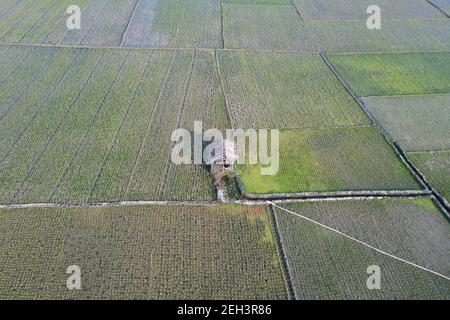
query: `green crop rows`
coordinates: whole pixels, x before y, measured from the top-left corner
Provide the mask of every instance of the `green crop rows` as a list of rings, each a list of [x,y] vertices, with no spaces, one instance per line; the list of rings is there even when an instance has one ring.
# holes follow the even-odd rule
[[[0,210],[0,299],[167,299],[288,299],[286,288],[272,230],[273,226],[266,207],[236,206],[167,206],[154,206],[97,208],[66,208],[11,210]],[[77,264],[82,270],[82,290],[68,291],[66,285],[66,267]]]
[[[219,58],[221,71],[225,84],[225,92],[229,105],[230,114],[238,128],[277,128],[281,129],[370,124],[368,118],[331,72],[318,54],[309,54],[305,53],[287,54],[238,52],[219,52]],[[326,91],[322,90],[323,86],[327,87]]]
[[[170,161],[171,145],[170,138],[172,130],[184,126],[191,129],[194,121],[203,120],[205,128],[229,128],[225,105],[221,91],[213,52],[130,51],[126,50],[52,49],[30,48],[35,58],[33,64],[18,65],[19,72],[11,75],[19,77],[16,84],[12,78],[0,91],[2,105],[1,112],[0,181],[0,197],[3,202],[27,202],[32,201],[79,202],[83,201],[137,199],[214,200],[212,179],[204,166],[173,166]],[[24,79],[31,90],[22,96],[22,87],[18,85]],[[33,85],[27,75],[35,73],[41,80]],[[46,72],[36,72],[46,66]]]
[[[330,59],[336,67],[338,71],[350,85],[357,95],[362,96],[370,96],[429,93],[446,93],[450,92],[450,52],[445,52],[441,53],[421,53],[399,54],[376,54],[342,55],[336,54],[330,55]]]
[[[384,255],[332,231],[280,209],[276,208],[276,214],[296,293],[298,299],[449,299],[450,284],[447,280]],[[450,272],[450,249],[449,224],[430,200],[419,200],[397,200],[346,201],[296,204],[282,204],[285,208],[335,229],[384,251],[439,271],[448,276]],[[381,290],[368,290],[366,285],[367,269],[369,265],[378,265],[382,270],[382,279]]]
[[[279,172],[272,176],[261,176],[259,165],[243,165],[239,167],[238,171],[242,178],[246,191],[259,194],[316,192],[324,191],[367,190],[411,190],[421,188],[387,143],[374,127],[327,129],[297,131],[283,131],[280,135],[280,165]]]
[[[274,0],[78,0],[0,0],[0,299],[365,299],[449,299],[450,283],[439,276],[450,277],[450,244],[448,214],[450,195],[450,127],[450,2],[446,0]],[[203,121],[203,130],[214,129],[279,129],[280,137],[279,171],[273,176],[262,175],[262,164],[238,164],[221,184],[209,165],[175,164],[172,159],[174,129],[186,129],[193,135],[195,121]],[[66,267],[79,264],[82,271],[82,290],[68,291]],[[382,290],[368,290],[366,284],[368,265],[381,266]],[[381,30],[367,29],[368,5],[381,6]],[[78,5],[81,10],[81,30],[68,30],[69,5]],[[282,210],[270,200],[292,197],[292,202],[279,204],[292,212]],[[258,206],[249,199],[269,199]],[[273,169],[277,157],[271,153]]]

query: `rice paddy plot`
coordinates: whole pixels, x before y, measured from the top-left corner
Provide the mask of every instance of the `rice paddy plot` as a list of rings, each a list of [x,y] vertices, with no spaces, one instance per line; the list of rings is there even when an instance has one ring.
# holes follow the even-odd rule
[[[421,152],[407,153],[408,157],[412,160],[415,165],[427,179],[434,188],[450,203],[450,150],[441,150],[443,151],[431,152]]]
[[[217,48],[221,46],[221,10],[219,0],[198,0],[194,1],[174,0],[141,0],[137,6],[126,33],[124,36],[123,45],[130,47],[171,47],[194,48]]]
[[[436,93],[450,93],[450,52],[442,52],[440,53],[402,53],[368,54],[330,54],[329,58],[343,78],[352,88],[357,95],[362,96],[377,96],[409,94]]]
[[[309,36],[315,41],[318,50],[323,51],[340,53],[363,52],[414,52],[450,50],[450,20],[405,20],[401,21],[397,20],[382,20],[382,25],[380,30],[371,30],[367,28],[365,20],[353,21],[311,21],[305,22],[306,30],[313,36]]]
[[[273,233],[272,221],[265,206],[155,206],[111,207],[8,209],[0,209],[0,299],[288,299],[288,295]],[[66,283],[70,274],[66,274],[67,267],[74,265],[80,268],[82,290],[68,290]]]
[[[174,166],[171,161],[172,131],[179,128],[193,129],[194,121],[203,121],[204,129],[216,128],[224,130],[230,127],[220,84],[214,52],[189,50],[185,51],[57,48],[36,48],[22,47],[22,50],[33,52],[36,57],[42,56],[48,65],[44,73],[38,71],[43,68],[39,64],[26,72],[33,74],[37,72],[42,79],[12,107],[4,119],[5,125],[1,127],[3,141],[0,147],[0,202],[5,203],[114,201],[131,199],[138,200],[215,200],[213,182],[206,167],[199,165]],[[17,100],[16,93],[2,97],[2,103]],[[25,73],[19,64],[19,73]]]
[[[422,189],[379,132],[373,127],[361,127],[359,128],[326,129],[295,131],[281,131],[280,139],[279,171],[274,175],[261,175],[261,165],[241,165],[237,168],[245,190],[255,195],[274,194],[310,193],[349,191],[410,190]]]
[[[221,72],[224,82],[224,88],[230,114],[236,128],[274,128],[281,129],[357,125],[370,123],[368,118],[353,99],[345,90],[342,85],[329,69],[318,54],[297,53],[238,52],[218,51]]]
[[[319,51],[313,36],[302,22],[293,6],[248,5],[247,6],[224,3],[223,8],[224,38],[225,48],[239,48],[298,51]]]
[[[450,94],[445,94],[441,95],[396,96],[388,97],[373,97],[363,98],[364,104],[370,112],[391,137],[395,141],[401,146],[404,151],[425,151],[445,149],[450,149],[450,123],[449,119],[450,109]]]
[[[275,207],[276,215],[296,294],[299,299],[449,299],[450,282],[444,278],[376,251],[364,245],[315,223]],[[449,246],[449,224],[430,199],[419,199],[417,200],[385,200],[321,202],[294,204],[281,204],[282,207],[336,230],[385,252],[446,276],[450,275]],[[368,270],[370,266],[380,267],[380,290],[369,290],[366,283],[369,277]]]
[[[370,0],[293,0],[299,9],[302,15],[305,19],[312,20],[365,20],[370,16],[367,13],[368,6],[375,5],[380,6],[382,19],[446,19],[445,15],[431,5],[425,0],[379,0],[375,2]]]

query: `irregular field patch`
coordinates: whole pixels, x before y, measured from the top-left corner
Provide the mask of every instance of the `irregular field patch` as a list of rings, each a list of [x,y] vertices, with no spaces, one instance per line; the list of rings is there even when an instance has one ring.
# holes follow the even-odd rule
[[[288,299],[287,292],[272,230],[272,221],[265,206],[176,206],[155,206],[91,208],[14,209],[0,210],[0,299]],[[66,286],[66,268],[72,265],[80,266],[82,279],[82,290],[68,290]]]
[[[369,15],[366,12],[368,7],[375,4],[380,7],[383,20],[386,19],[445,19],[445,16],[425,0],[379,0],[375,3],[369,0],[294,0],[302,15],[305,19],[318,20],[366,20]]]
[[[435,152],[420,152],[408,153],[408,156],[418,168],[426,177],[433,187],[450,203],[450,150],[443,151]]]
[[[444,149],[450,149],[450,126],[449,122],[450,106],[450,94],[443,95],[402,96],[384,97],[370,97],[362,99],[367,108],[370,112],[388,133],[392,139],[399,143],[403,150],[408,151],[424,151]]]
[[[229,127],[213,52],[150,50],[116,50],[21,48],[34,54],[33,62],[18,63],[17,81],[25,83],[31,89],[22,94],[22,86],[10,81],[0,91],[0,133],[0,199],[1,203],[115,201],[127,199],[170,200],[211,200],[215,198],[212,178],[205,167],[198,165],[171,166],[171,132],[177,128],[192,128],[194,120],[203,120],[205,129]],[[40,79],[39,82],[28,84],[32,78]]]
[[[277,174],[270,176],[262,176],[260,170],[260,165],[242,165],[238,167],[238,172],[242,179],[243,185],[247,192],[257,194],[319,192],[383,190],[416,190],[421,188],[379,132],[373,127],[329,129],[295,131],[281,131],[280,136],[280,149],[279,170]]]
[[[221,13],[220,2],[217,0],[198,0],[194,1],[176,0],[141,0],[138,4],[134,15],[130,22],[129,28],[124,39],[123,45],[133,47],[161,47],[216,48],[221,47]]]
[[[275,53],[218,51],[219,62],[230,113],[235,128],[276,128],[281,129],[355,125],[364,124],[370,124],[370,121],[355,101],[345,90],[342,85],[329,69],[318,54],[298,53]]]
[[[290,268],[296,295],[301,299],[449,299],[450,281],[377,252],[363,245],[325,228],[275,207],[279,229]],[[377,248],[401,258],[445,275],[450,276],[450,249],[449,224],[430,199],[394,200],[344,201],[285,204],[281,206],[342,232]],[[372,265],[379,265],[381,273],[381,290],[369,290],[366,285],[368,277],[367,268]]]
[[[329,58],[336,67],[337,70],[349,84],[358,96],[371,96],[428,93],[450,93],[450,52],[443,52],[441,53],[375,54],[357,54],[353,55],[349,54],[330,54]]]

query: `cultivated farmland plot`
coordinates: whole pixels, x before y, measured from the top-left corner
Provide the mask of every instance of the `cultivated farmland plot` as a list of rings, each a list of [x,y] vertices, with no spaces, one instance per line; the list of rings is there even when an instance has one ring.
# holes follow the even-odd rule
[[[276,128],[280,129],[340,126],[370,124],[368,118],[354,100],[345,90],[318,54],[298,53],[233,52],[219,51],[219,59],[221,74],[224,80],[224,88],[234,128]]]
[[[369,127],[294,131],[281,131],[280,136],[280,168],[278,173],[272,176],[262,176],[259,165],[242,165],[237,169],[242,179],[244,189],[255,196],[266,194],[280,194],[318,192],[396,190],[417,190],[421,188],[379,132],[373,127]]]
[[[293,0],[295,4],[298,8],[303,18],[309,20],[366,20],[368,16],[366,12],[368,7],[372,5],[376,5],[380,7],[383,19],[447,19],[445,15],[425,0],[378,0],[376,1],[368,0]]]
[[[74,5],[73,1],[46,0],[39,1],[22,0],[4,15],[0,24],[0,40],[7,42],[42,43],[51,44],[119,46],[137,0],[82,0],[75,2],[82,10],[82,24],[80,30],[68,30],[66,24],[68,16],[66,12],[69,5]]]
[[[224,39],[226,48],[238,48],[280,50],[294,50],[344,52],[413,51],[450,50],[450,22],[444,15],[442,19],[434,20],[383,20],[382,30],[369,30],[366,25],[366,20],[334,21],[302,21],[298,14],[293,6],[275,6],[263,5],[259,6],[224,4]]]
[[[272,221],[265,206],[167,206],[85,208],[71,208],[0,210],[0,299],[203,299],[287,299],[288,295],[273,233]],[[76,264],[82,271],[82,290],[68,291],[66,285],[66,267]]]
[[[433,274],[382,254],[330,230],[280,209],[275,209],[281,237],[296,294],[299,299],[450,299],[450,285],[449,281]],[[450,275],[450,249],[449,224],[430,199],[418,200],[394,200],[346,201],[292,204],[283,204],[282,207],[339,231],[383,251],[408,261],[448,276]],[[367,290],[367,268],[372,265],[378,265],[381,270],[381,290]]]
[[[442,52],[440,53],[414,53],[402,54],[396,53],[390,54],[386,53],[382,54],[357,54],[353,55],[349,54],[332,54],[328,56],[335,66],[337,70],[349,84],[357,95],[362,96],[376,96],[410,94],[439,93],[450,93],[450,52]]]
[[[223,7],[224,25],[224,42],[226,48],[272,49],[299,50],[317,51],[317,46],[311,34],[305,27],[293,6],[250,5],[237,5],[224,3]]]
[[[450,50],[450,19],[444,20],[383,20],[381,30],[368,30],[365,20],[357,21],[315,21],[305,22],[308,31],[314,35],[313,38],[316,42],[316,46],[322,51],[347,53],[354,52],[399,52],[404,51],[413,52]]]
[[[221,41],[221,13],[220,2],[217,0],[196,0],[192,1],[178,0],[143,0],[139,2],[125,35],[123,45],[131,47],[160,47],[217,48],[222,46]]]
[[[370,97],[362,99],[366,107],[379,123],[384,128],[394,141],[398,142],[404,151],[430,151],[450,148],[450,124],[449,120],[450,110],[450,94],[433,95],[405,96],[379,97]]]
[[[420,152],[408,153],[408,156],[418,168],[426,177],[428,180],[437,191],[450,202],[450,150],[441,150],[443,151],[429,152]]]
[[[215,199],[212,179],[204,166],[189,165],[173,167],[170,161],[172,130],[182,127],[190,129],[197,120],[204,121],[205,129],[228,127],[224,98],[221,91],[213,52],[150,50],[109,50],[37,48],[21,48],[35,55],[34,64],[23,66],[17,61],[18,76],[30,90],[22,95],[21,87],[9,80],[0,92],[2,142],[0,146],[0,202],[63,202],[114,201],[127,199],[170,200],[211,200]],[[41,79],[36,84],[29,84],[30,74]]]

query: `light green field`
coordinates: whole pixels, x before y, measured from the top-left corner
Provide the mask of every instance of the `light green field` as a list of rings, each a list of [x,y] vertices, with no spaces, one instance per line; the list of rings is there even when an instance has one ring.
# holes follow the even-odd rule
[[[219,54],[219,62],[229,109],[235,128],[276,128],[280,129],[295,128],[305,128],[370,124],[369,119],[326,65],[318,54],[298,53],[291,53],[234,52],[222,51]]]
[[[394,95],[405,94],[438,93],[450,93],[450,52],[443,52],[441,53],[421,53],[399,54],[370,54],[348,55],[330,54],[329,58],[336,67],[338,71],[350,85],[357,95],[362,96]]]
[[[90,208],[14,209],[0,210],[0,299],[287,299],[288,296],[272,230],[272,221],[265,206],[178,206],[156,206]],[[66,268],[72,265],[80,266],[82,290],[69,291],[66,286],[67,277]]]
[[[299,299],[450,299],[450,281],[375,251],[363,245],[305,219],[276,208],[276,215],[296,294]],[[400,258],[448,276],[450,275],[450,239],[449,235],[450,227],[440,211],[435,207],[430,199],[418,200],[393,200],[345,201],[295,204],[282,204],[285,208],[332,228]],[[373,265],[379,266],[381,274],[381,290],[369,290],[366,285],[368,277],[367,268]]]
[[[444,197],[450,202],[450,149],[445,151],[433,152],[426,152],[408,153],[408,156],[413,162],[420,171],[425,175],[427,179],[436,190]]]
[[[199,165],[187,165],[175,166],[171,165],[171,133],[176,128],[192,129],[194,120],[204,121],[204,129],[215,128],[230,128],[213,52],[176,51],[156,50],[110,50],[22,48],[33,52],[34,62],[18,66],[17,83],[8,81],[0,92],[1,119],[0,170],[0,199],[2,203],[21,202],[70,202],[135,200],[213,200],[215,196],[212,179],[206,167]],[[29,77],[29,73],[41,79],[23,96],[19,84]],[[37,72],[45,67],[46,72]]]
[[[364,103],[370,112],[388,133],[392,139],[399,143],[403,150],[408,151],[420,151],[446,149],[450,148],[450,129],[449,125],[450,103],[450,94],[443,95],[400,96],[386,97],[375,97],[363,98]]]
[[[366,9],[371,5],[376,5],[380,7],[382,19],[446,19],[445,15],[431,5],[425,0],[379,0],[375,2],[370,0],[294,0],[302,15],[305,19],[320,20],[353,20],[358,19],[366,21],[369,16]]]
[[[398,158],[394,152],[378,131],[372,127],[329,129],[294,131],[284,131],[280,133],[280,166],[279,171],[276,175],[268,176],[261,175],[260,165],[243,165],[238,168],[238,172],[242,179],[245,188],[247,192],[258,194],[285,193],[317,192],[383,190],[416,190],[421,188]]]

